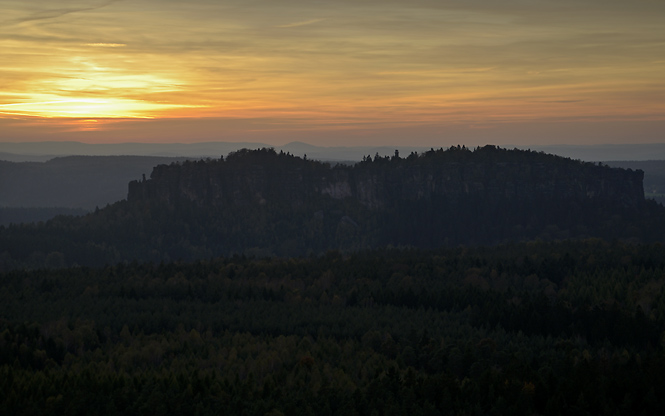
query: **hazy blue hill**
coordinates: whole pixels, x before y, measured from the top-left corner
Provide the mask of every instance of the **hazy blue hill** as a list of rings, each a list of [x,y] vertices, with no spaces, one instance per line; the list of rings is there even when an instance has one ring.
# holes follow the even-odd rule
[[[82,156],[122,156],[126,155],[141,156],[180,157],[190,157],[198,158],[213,157],[217,158],[221,155],[244,148],[257,148],[269,146],[263,143],[225,142],[204,142],[187,144],[183,143],[124,143],[102,144],[92,144],[76,142],[28,142],[24,143],[0,143],[0,156],[2,152],[12,154],[14,158],[21,156],[30,160],[43,160],[44,156],[52,157],[77,155]]]
[[[185,158],[145,157],[135,156],[70,156],[52,159],[45,162],[14,162],[0,161],[0,206],[9,207],[51,207],[76,208],[90,210],[124,199],[127,195],[127,183],[132,180],[140,179],[143,174],[149,174],[155,165],[185,160]]]
[[[0,152],[0,161],[19,162],[45,162],[49,160],[54,158],[56,156],[50,155],[40,155],[18,154],[6,152]]]

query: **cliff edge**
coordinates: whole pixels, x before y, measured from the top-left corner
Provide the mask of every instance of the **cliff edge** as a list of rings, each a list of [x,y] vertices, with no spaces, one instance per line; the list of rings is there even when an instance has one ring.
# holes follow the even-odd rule
[[[256,204],[283,204],[296,207],[327,197],[333,200],[350,199],[371,210],[395,207],[406,201],[425,204],[437,201],[457,201],[471,197],[489,202],[504,200],[536,201],[543,200],[577,202],[595,201],[625,207],[638,207],[644,203],[643,172],[621,169],[523,150],[506,150],[491,145],[474,150],[458,147],[435,150],[402,158],[397,154],[392,157],[368,157],[354,166],[341,165],[331,166],[326,163],[311,161],[268,149],[254,151],[242,150],[231,154],[224,159],[155,166],[149,180],[130,182],[128,197],[129,202],[153,199],[166,204],[184,199],[202,206],[226,207]]]

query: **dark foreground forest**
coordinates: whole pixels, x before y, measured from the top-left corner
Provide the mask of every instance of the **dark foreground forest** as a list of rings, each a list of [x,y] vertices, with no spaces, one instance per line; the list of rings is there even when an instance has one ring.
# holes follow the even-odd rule
[[[660,244],[608,243],[597,239],[572,242],[541,242],[502,245],[492,248],[458,248],[431,250],[385,249],[344,254],[334,251],[319,256],[286,259],[233,256],[189,263],[129,263],[99,268],[76,268],[4,272],[0,282],[0,414],[143,415],[163,414],[240,415],[532,415],[660,415],[665,407],[665,350],[665,248]]]

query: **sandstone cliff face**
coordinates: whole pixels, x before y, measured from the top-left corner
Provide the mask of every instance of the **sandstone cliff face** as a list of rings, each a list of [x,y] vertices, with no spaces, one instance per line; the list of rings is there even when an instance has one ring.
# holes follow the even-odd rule
[[[455,201],[470,197],[486,201],[505,200],[536,201],[601,201],[624,207],[637,207],[644,202],[643,172],[612,168],[529,151],[507,150],[487,146],[473,151],[457,148],[433,151],[404,158],[371,158],[352,166],[331,167],[327,164],[305,160],[270,150],[244,151],[229,155],[227,159],[158,166],[154,169],[149,180],[130,182],[128,200],[135,201],[148,199],[170,204],[182,199],[204,205],[217,207],[276,204],[295,207],[324,198],[339,200],[350,199],[371,210],[393,207],[405,201],[428,203],[434,201]]]

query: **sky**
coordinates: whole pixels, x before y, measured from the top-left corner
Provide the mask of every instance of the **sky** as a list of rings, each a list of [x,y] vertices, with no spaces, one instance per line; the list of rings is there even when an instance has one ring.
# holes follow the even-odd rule
[[[665,143],[665,0],[248,0],[238,1],[188,0],[82,0],[78,1],[0,0],[0,142],[73,140],[89,143],[242,141],[282,144],[297,140],[322,146],[376,145],[591,144],[595,143]]]

